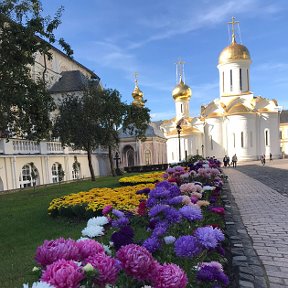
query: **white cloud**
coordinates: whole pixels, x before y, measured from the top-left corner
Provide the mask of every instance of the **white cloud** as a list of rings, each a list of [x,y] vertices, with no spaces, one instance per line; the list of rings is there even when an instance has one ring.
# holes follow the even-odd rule
[[[167,111],[165,112],[155,112],[150,114],[152,121],[165,120],[171,119],[171,118],[175,117],[175,111]]]

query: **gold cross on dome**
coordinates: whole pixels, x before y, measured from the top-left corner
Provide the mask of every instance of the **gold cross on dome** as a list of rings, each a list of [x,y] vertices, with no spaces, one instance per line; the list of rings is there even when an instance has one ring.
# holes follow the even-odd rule
[[[233,21],[227,23],[232,25],[232,43],[233,43],[237,42],[235,40],[235,26],[234,28],[235,24],[239,24],[240,23],[239,21],[235,21],[235,17],[233,15],[232,20]]]
[[[138,74],[139,76],[138,72],[134,72],[134,77],[135,85],[138,85]]]

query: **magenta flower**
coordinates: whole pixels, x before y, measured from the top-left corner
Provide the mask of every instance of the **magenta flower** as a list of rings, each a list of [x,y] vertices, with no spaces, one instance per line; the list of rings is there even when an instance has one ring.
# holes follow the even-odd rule
[[[112,205],[108,205],[106,206],[102,209],[102,213],[103,215],[107,215],[113,208]]]
[[[84,273],[81,267],[78,266],[74,261],[70,260],[67,260],[61,259],[47,266],[45,271],[44,271],[42,275],[41,280],[55,286],[55,287],[60,288],[79,288],[80,286],[80,282],[85,278]]]
[[[127,275],[131,276],[139,280],[149,280],[156,267],[156,263],[149,251],[145,248],[134,244],[130,244],[120,248],[116,254],[117,258],[121,261],[123,269]]]
[[[47,265],[51,264],[57,260],[61,259],[72,260],[78,261],[80,257],[79,253],[79,249],[76,242],[74,240],[70,239],[58,238],[60,239],[52,240],[45,240],[43,244],[37,248],[36,252],[35,259],[37,263],[44,267]]]
[[[90,257],[86,259],[86,263],[90,263],[97,271],[97,275],[94,281],[95,284],[101,286],[99,287],[104,287],[108,284],[113,284],[117,281],[119,270],[120,272],[120,266],[117,260],[111,257],[104,254],[97,254],[97,255]]]
[[[159,267],[158,267],[156,276],[154,280],[153,281],[153,287],[156,288],[184,288],[186,287],[188,283],[188,279],[186,274],[178,265],[174,264],[165,264]]]
[[[79,249],[80,257],[81,260],[83,260],[91,256],[93,256],[99,254],[105,254],[105,251],[102,245],[98,242],[94,240],[90,239],[84,239],[76,242]]]

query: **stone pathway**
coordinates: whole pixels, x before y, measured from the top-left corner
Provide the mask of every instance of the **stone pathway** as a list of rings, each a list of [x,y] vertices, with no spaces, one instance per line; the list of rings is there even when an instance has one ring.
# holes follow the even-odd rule
[[[263,280],[267,274],[268,283],[268,287],[274,288],[282,287],[288,287],[288,197],[282,195],[278,192],[257,180],[250,177],[240,172],[236,169],[230,168],[223,170],[228,177],[229,186],[236,203],[245,228],[252,241],[252,246],[259,257],[264,267],[264,271],[266,271],[266,275],[263,275]],[[261,286],[253,284],[253,281],[247,281],[247,284],[241,287],[261,287]],[[282,181],[288,182],[288,179],[282,179]]]

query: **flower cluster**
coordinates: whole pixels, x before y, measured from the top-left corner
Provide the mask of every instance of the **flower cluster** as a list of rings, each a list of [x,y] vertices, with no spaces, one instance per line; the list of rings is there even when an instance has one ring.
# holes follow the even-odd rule
[[[75,207],[84,207],[83,213],[86,211],[96,212],[100,211],[105,207],[113,203],[113,207],[118,209],[125,210],[135,210],[139,204],[140,200],[147,197],[143,195],[136,194],[136,192],[142,189],[147,188],[154,188],[154,184],[141,184],[139,185],[122,187],[114,188],[94,188],[87,192],[81,192],[68,195],[60,198],[56,198],[52,200],[50,204],[48,209],[48,213],[55,216],[63,214],[68,215],[67,210],[72,213],[77,210]],[[74,216],[80,216],[79,214]]]
[[[121,184],[132,185],[138,184],[155,183],[163,180],[163,172],[154,172],[152,173],[138,174],[138,175],[123,177],[119,179],[119,183]]]

